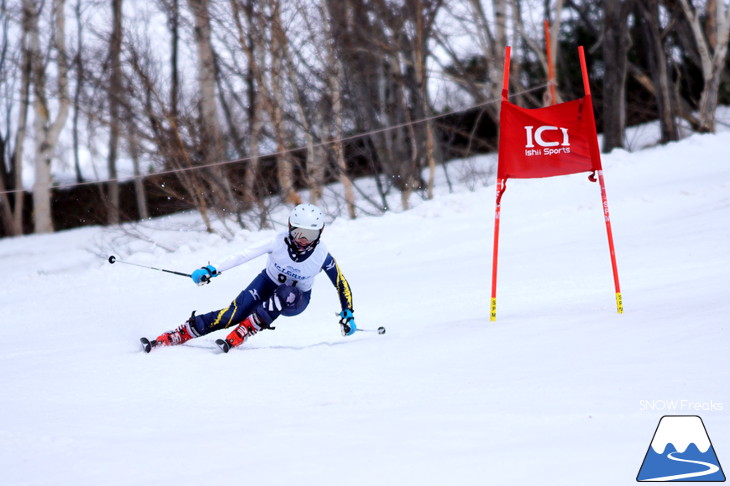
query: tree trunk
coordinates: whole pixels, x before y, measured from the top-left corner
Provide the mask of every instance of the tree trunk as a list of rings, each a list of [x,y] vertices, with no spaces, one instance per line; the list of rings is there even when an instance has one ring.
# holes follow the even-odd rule
[[[85,82],[85,69],[83,59],[83,31],[84,23],[82,19],[81,8],[82,0],[77,0],[75,10],[77,30],[76,32],[77,50],[74,62],[76,73],[76,84],[74,90],[73,105],[72,128],[72,139],[74,159],[74,167],[77,183],[82,183],[84,179],[81,170],[81,165],[79,153],[80,146],[79,137],[79,120],[82,109],[80,101]]]
[[[8,175],[5,169],[5,155],[8,149],[6,141],[0,134],[0,220],[5,234],[13,236],[20,234],[15,226],[12,211],[6,180],[8,180]]]
[[[298,114],[306,144],[306,164],[308,184],[310,188],[310,203],[316,204],[321,197],[324,183],[325,167],[326,161],[319,146],[315,147],[318,142],[315,138],[316,126],[306,105],[306,98],[301,85],[296,78],[297,71],[289,47],[289,42],[281,21],[279,9],[276,9],[272,19],[272,34],[279,49],[281,59],[280,68],[284,71],[280,78],[288,80],[289,88],[293,93],[296,110]]]
[[[256,187],[259,176],[261,134],[263,127],[262,113],[264,109],[264,95],[260,94],[257,85],[262,87],[263,77],[259,65],[259,57],[257,53],[263,50],[254,30],[254,0],[247,0],[245,7],[246,20],[248,29],[244,35],[243,25],[240,21],[240,17],[236,15],[236,22],[239,35],[239,43],[245,52],[248,62],[246,81],[248,97],[249,145],[249,157],[244,176],[244,201],[247,207],[253,207],[259,200]]]
[[[120,220],[119,210],[120,206],[120,193],[116,163],[120,134],[120,99],[122,92],[121,52],[122,38],[122,0],[112,0],[112,19],[113,25],[109,47],[109,53],[111,68],[108,91],[110,133],[109,148],[107,163],[109,177],[108,188],[108,194],[106,203],[107,211],[107,224],[112,225],[119,224]]]
[[[485,63],[495,68],[489,70],[489,77],[485,99],[490,100],[497,100],[501,98],[502,87],[502,67],[504,63],[504,48],[506,44],[506,37],[501,39],[503,43],[499,44],[499,40],[495,38],[490,27],[490,23],[487,19],[481,0],[469,0],[474,23],[477,27],[480,34],[478,41]],[[499,27],[501,32],[504,32],[506,8],[504,0],[495,0],[495,22]],[[499,120],[499,103],[489,103],[484,109],[497,124]]]
[[[718,34],[720,25],[718,19],[721,14],[722,5],[716,0],[707,0],[705,8],[705,21],[704,32],[710,49],[713,50],[717,48]]]
[[[8,196],[6,192],[6,185],[0,180],[0,190],[2,193],[0,196],[0,219],[6,235],[13,236],[18,234],[15,228]]]
[[[178,113],[179,81],[178,53],[179,39],[179,0],[173,0],[171,6],[172,10],[169,14],[168,22],[171,38],[170,55],[171,82],[170,93],[170,111],[172,119],[177,119]]]
[[[132,159],[135,178],[134,183],[136,200],[139,218],[143,220],[150,217],[147,201],[147,197],[142,173],[140,168],[139,151],[139,144],[138,142],[136,128],[132,122],[132,116],[128,114],[127,119],[126,138],[128,147],[128,151]]]
[[[158,88],[156,81],[163,76],[156,69],[160,68],[153,62],[149,62],[149,54],[136,48],[132,42],[127,50],[129,67],[136,77],[130,80],[129,89],[138,89],[134,97],[127,99],[139,107],[139,113],[143,114],[149,123],[149,133],[142,135],[156,145],[153,156],[161,160],[166,172],[172,172],[184,189],[183,193],[166,188],[163,180],[160,188],[174,198],[184,200],[186,204],[192,204],[199,213],[208,232],[214,232],[209,215],[209,205],[203,185],[204,180],[196,172],[190,158],[199,126],[199,118],[192,115],[171,116],[169,101],[163,94],[165,88]],[[186,138],[192,142],[187,143]]]
[[[226,161],[225,148],[222,131],[218,114],[216,92],[216,66],[215,55],[212,44],[212,36],[209,12],[209,0],[188,0],[188,5],[194,17],[194,36],[198,57],[197,63],[198,73],[198,84],[200,91],[201,144],[200,149],[203,155],[203,163],[208,164]],[[211,190],[212,199],[218,210],[238,212],[228,178],[221,166],[213,166],[209,171],[212,177]]]
[[[260,179],[260,147],[263,134],[265,113],[269,111],[270,101],[264,72],[267,47],[264,33],[265,25],[261,2],[254,0],[230,0],[231,8],[237,36],[238,48],[246,55],[247,67],[244,80],[247,94],[248,137],[249,153],[244,171],[243,190],[243,204],[246,209],[259,208],[259,227],[266,227],[268,219],[268,212],[262,199],[263,191],[259,189],[266,186]]]
[[[723,4],[717,4],[717,10],[714,15],[717,25],[717,31],[714,49],[706,40],[700,21],[699,15],[695,8],[689,4],[687,0],[679,0],[686,17],[690,23],[700,57],[704,84],[698,108],[701,131],[708,132],[715,132],[716,126],[715,114],[718,102],[718,92],[727,53],[730,34],[730,7]]]
[[[33,105],[34,109],[35,153],[34,157],[35,179],[33,190],[34,216],[34,228],[36,233],[52,232],[54,229],[51,209],[51,161],[53,152],[68,115],[69,105],[67,76],[68,72],[65,48],[65,29],[64,0],[53,0],[52,6],[54,23],[51,43],[57,55],[56,64],[58,83],[59,109],[55,120],[50,121],[50,108],[46,90],[46,69],[41,49],[39,24],[40,10],[36,10],[32,0],[24,0],[24,9],[31,13],[30,32],[31,66],[34,97]]]
[[[300,204],[302,200],[295,188],[293,163],[287,148],[286,140],[287,136],[284,121],[284,113],[282,109],[283,95],[283,83],[285,72],[283,51],[284,47],[281,42],[281,35],[274,31],[271,38],[270,53],[272,59],[271,72],[271,83],[270,114],[273,124],[274,137],[276,145],[276,155],[277,177],[281,198],[285,203]],[[279,0],[269,0],[271,8],[271,18],[278,18],[281,6]]]
[[[607,153],[616,148],[623,148],[626,123],[626,93],[627,59],[629,43],[627,15],[630,10],[632,0],[604,0],[603,45],[603,53],[605,69],[603,88],[603,113],[604,117],[603,128],[604,134],[602,152]]]
[[[564,0],[556,0],[552,9],[546,5],[550,22],[549,26],[550,44],[551,60],[546,59],[546,63],[550,62],[552,66],[546,66],[546,73],[552,71],[557,78],[557,60],[560,55],[560,46],[559,39],[560,29],[563,17],[562,12]],[[555,94],[555,100],[550,97],[553,104],[561,103],[562,99],[560,95],[559,87],[555,85],[553,90]],[[514,0],[514,4],[518,4],[518,0]],[[519,12],[515,12],[515,18]],[[610,3],[611,0],[604,0]],[[554,80],[557,84],[557,79]],[[617,2],[621,0],[614,0]]]
[[[350,219],[355,219],[357,215],[354,199],[353,186],[349,176],[344,151],[344,145],[342,139],[344,134],[343,123],[343,106],[341,82],[345,78],[341,62],[337,59],[334,47],[335,38],[332,33],[332,17],[327,0],[322,0],[322,9],[327,19],[328,40],[326,38],[327,81],[330,92],[333,120],[333,139],[332,148],[338,172],[338,178],[343,186],[346,206]]]
[[[428,177],[426,189],[426,197],[432,200],[435,181],[436,165],[441,162],[440,151],[437,146],[434,133],[433,122],[429,119],[432,115],[428,93],[428,81],[427,66],[428,44],[437,12],[441,6],[442,2],[438,1],[432,3],[416,4],[413,13],[414,35],[411,41],[413,52],[413,70],[415,81],[413,88],[414,109],[416,108],[417,118],[426,120],[418,124],[417,129],[421,136],[420,147],[423,152],[428,170]]]
[[[386,43],[383,38],[382,26],[375,24],[375,14],[371,11],[373,7],[360,0],[326,0],[329,14],[329,30],[334,51],[346,75],[342,77],[342,92],[347,96],[356,130],[362,132],[377,132],[362,141],[363,156],[368,162],[378,190],[379,200],[372,205],[380,211],[386,211],[390,208],[387,196],[390,186],[387,182],[393,180],[393,144],[391,140],[394,136],[393,131],[381,131],[383,127],[393,124],[389,117],[386,94],[392,89],[397,89],[385,73],[387,61],[382,51]]]
[[[21,106],[18,113],[18,125],[13,157],[13,161],[15,168],[15,189],[23,189],[23,182],[22,178],[23,172],[24,149],[28,120],[28,114],[31,103],[32,67],[33,55],[30,44],[31,40],[30,35],[33,17],[37,13],[32,9],[27,8],[24,2],[23,15],[22,64],[20,94]],[[14,214],[15,225],[21,235],[24,231],[24,221],[23,217],[25,201],[24,192],[20,192],[15,195]],[[28,2],[31,6],[33,2]]]
[[[6,207],[2,210],[10,213],[5,225],[7,235],[20,235],[24,233],[23,215],[25,196],[22,179],[23,171],[23,156],[24,146],[30,102],[31,70],[31,54],[29,44],[32,18],[35,13],[33,9],[27,9],[24,4],[22,19],[22,33],[20,41],[20,73],[19,102],[17,125],[13,150],[7,149],[9,160],[11,166],[8,181],[5,190],[11,187],[16,191],[13,195],[13,204],[11,205],[10,194],[4,194],[2,204]]]
[[[673,83],[669,75],[667,60],[664,51],[659,20],[659,5],[658,0],[645,0],[638,3],[641,14],[641,25],[645,40],[649,48],[647,61],[649,66],[653,83],[655,87],[655,94],[659,115],[661,135],[661,143],[679,140],[679,127],[677,123],[676,110],[673,94]]]

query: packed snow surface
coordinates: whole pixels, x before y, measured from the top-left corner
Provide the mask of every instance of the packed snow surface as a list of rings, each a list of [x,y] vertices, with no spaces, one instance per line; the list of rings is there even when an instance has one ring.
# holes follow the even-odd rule
[[[337,322],[338,298],[327,277],[319,275],[309,309],[298,317],[278,319],[275,331],[261,332],[241,348],[222,355],[213,344],[224,332],[210,334],[178,347],[141,353],[138,338],[155,336],[184,322],[192,311],[205,312],[225,307],[265,265],[262,257],[225,273],[207,286],[197,287],[187,278],[123,264],[109,265],[108,258],[188,272],[281,231],[282,225],[263,231],[238,230],[229,238],[203,232],[197,214],[178,215],[120,228],[94,227],[0,240],[2,327],[0,341],[0,485],[459,485],[514,484],[607,485],[632,484],[662,415],[701,415],[721,464],[730,464],[730,237],[730,133],[724,132],[634,152],[616,151],[602,158],[625,312],[618,315],[599,187],[583,174],[540,180],[510,180],[502,202],[497,321],[489,320],[495,192],[494,181],[483,184],[468,180],[467,169],[487,174],[497,160],[492,155],[449,166],[452,193],[443,180],[433,200],[412,199],[414,209],[352,219],[331,218],[323,237],[352,286],[357,324],[366,330],[386,326],[387,334],[363,333],[342,337]],[[274,219],[285,222],[285,208]]]

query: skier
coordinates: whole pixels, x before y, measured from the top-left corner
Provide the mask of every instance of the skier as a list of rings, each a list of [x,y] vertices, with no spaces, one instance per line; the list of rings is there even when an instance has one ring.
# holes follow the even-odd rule
[[[339,315],[342,334],[349,337],[357,330],[353,315],[352,294],[348,283],[336,262],[320,239],[324,226],[324,215],[318,207],[310,204],[300,204],[293,209],[289,218],[288,230],[281,233],[272,239],[255,244],[239,253],[229,256],[216,265],[207,265],[193,272],[191,278],[198,285],[206,284],[222,273],[266,253],[270,254],[265,268],[226,308],[195,316],[195,310],[189,319],[177,329],[163,333],[153,341],[142,338],[143,348],[148,353],[154,346],[168,346],[182,344],[189,340],[218,330],[236,326],[224,340],[215,341],[224,352],[243,343],[262,329],[275,329],[271,325],[280,315],[291,316],[300,314],[308,305],[315,276],[323,269],[338,292],[342,310]]]

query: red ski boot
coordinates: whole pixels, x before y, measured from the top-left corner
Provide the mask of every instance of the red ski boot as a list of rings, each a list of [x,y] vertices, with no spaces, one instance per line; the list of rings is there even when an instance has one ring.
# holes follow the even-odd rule
[[[194,311],[190,318],[185,323],[174,330],[166,332],[156,338],[156,345],[170,346],[182,344],[199,335],[197,333],[193,327],[195,317],[195,313]]]
[[[239,346],[248,340],[248,338],[254,335],[262,329],[260,318],[254,312],[242,322],[226,337],[225,341],[220,339],[215,342],[225,354],[231,349],[230,348]]]

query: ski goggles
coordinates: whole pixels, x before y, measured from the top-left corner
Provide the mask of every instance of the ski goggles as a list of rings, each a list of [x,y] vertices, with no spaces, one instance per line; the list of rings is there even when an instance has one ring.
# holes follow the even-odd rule
[[[297,240],[301,238],[304,238],[310,242],[312,242],[318,239],[320,235],[321,230],[317,229],[310,229],[304,228],[292,227],[290,230],[290,234],[293,240]]]

